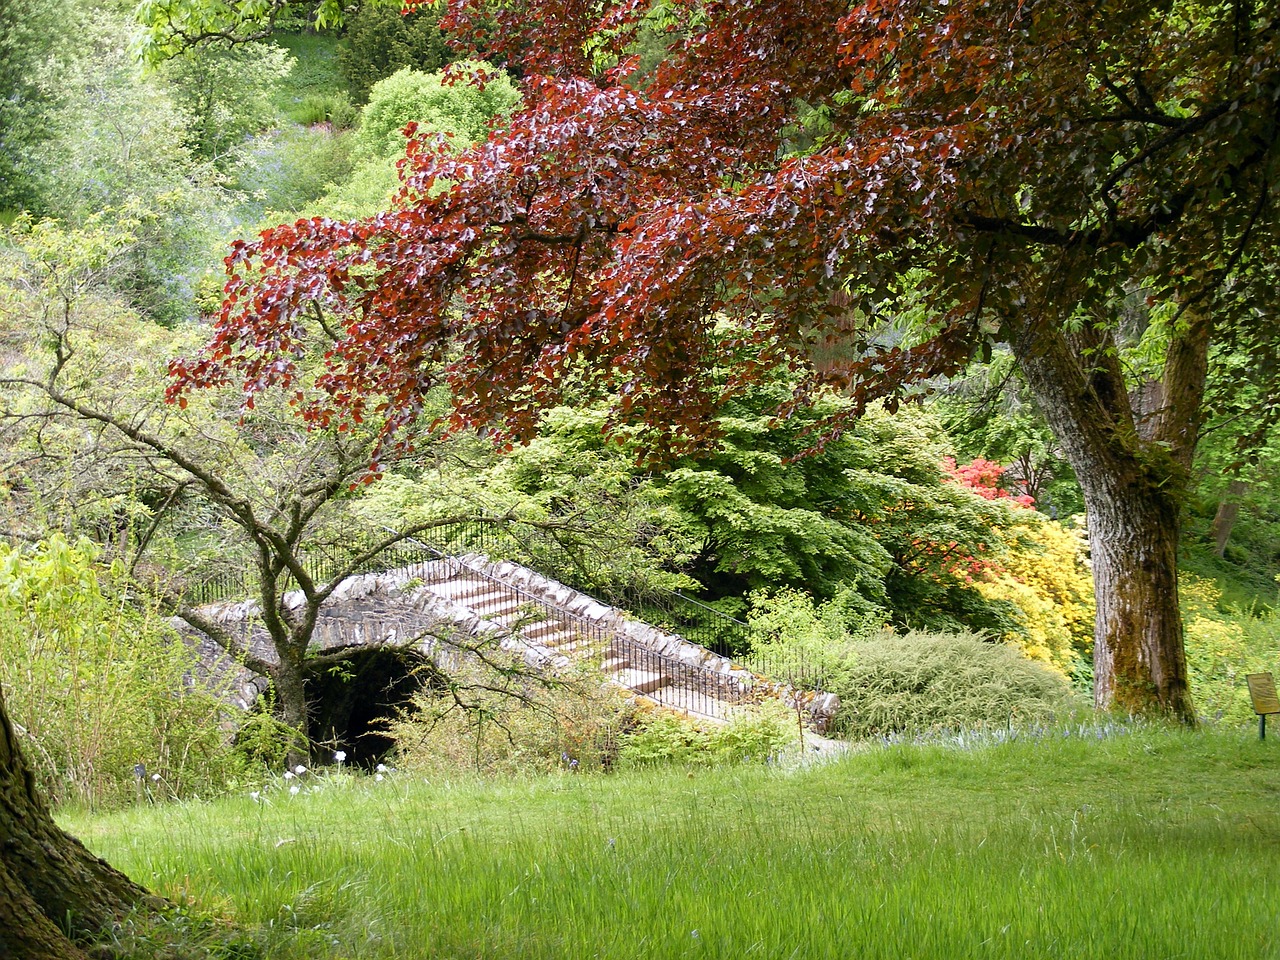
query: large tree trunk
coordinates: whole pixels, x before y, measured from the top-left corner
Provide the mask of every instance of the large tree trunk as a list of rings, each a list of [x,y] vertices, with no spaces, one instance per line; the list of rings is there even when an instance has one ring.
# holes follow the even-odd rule
[[[1087,507],[1097,608],[1094,643],[1095,704],[1098,708],[1170,715],[1193,725],[1196,715],[1189,691],[1177,583],[1177,552],[1181,509],[1200,422],[1211,323],[1206,315],[1189,311],[1183,334],[1171,339],[1155,408],[1136,416],[1111,333],[1105,326],[1085,326],[1073,333],[1063,331],[1067,325],[1010,318],[1008,328],[1019,365],[1081,483]]]
[[[56,825],[44,800],[39,795],[0,695],[0,960],[73,960],[85,956],[72,942],[90,939],[137,907],[157,906],[161,902],[91,853]]]
[[[1189,721],[1195,718],[1187,680],[1183,627],[1178,599],[1177,558],[1179,505],[1176,496],[1136,472],[1126,477],[1112,466],[1090,470],[1087,464],[1074,465],[1081,480],[1087,506],[1096,607],[1094,663],[1095,705],[1100,709],[1116,709],[1131,713],[1151,712],[1151,707]]]

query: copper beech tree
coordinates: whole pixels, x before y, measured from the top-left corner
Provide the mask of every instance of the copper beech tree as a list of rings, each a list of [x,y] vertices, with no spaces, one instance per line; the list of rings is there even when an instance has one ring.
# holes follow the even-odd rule
[[[233,246],[222,316],[204,354],[174,365],[176,396],[198,384],[237,382],[248,392],[298,385],[297,346],[316,322],[341,327],[320,383],[328,399],[303,411],[311,419],[360,418],[373,403],[407,425],[430,389],[444,382],[454,395],[450,427],[481,427],[510,442],[530,436],[544,407],[591,382],[612,392],[618,419],[649,423],[666,444],[707,443],[719,401],[773,363],[806,369],[804,394],[827,385],[891,404],[960,367],[985,343],[1007,343],[1081,482],[1088,511],[1096,595],[1096,705],[1193,719],[1175,577],[1179,517],[1205,402],[1206,371],[1220,342],[1251,356],[1260,377],[1275,369],[1280,21],[1271,3],[1167,0],[661,0],[511,0],[452,0],[444,24],[457,37],[484,42],[489,57],[519,63],[525,79],[525,107],[479,146],[459,152],[423,133],[410,137],[400,192],[388,211],[360,222],[298,221]],[[664,32],[667,56],[645,74],[628,54],[643,30]],[[1122,350],[1138,336],[1158,361],[1135,375]],[[885,324],[909,312],[916,337],[885,347]]]

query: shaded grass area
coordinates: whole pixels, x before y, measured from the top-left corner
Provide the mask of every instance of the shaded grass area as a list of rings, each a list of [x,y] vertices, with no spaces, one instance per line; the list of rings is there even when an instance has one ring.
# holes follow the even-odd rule
[[[1236,612],[1240,615],[1257,615],[1276,607],[1277,589],[1273,568],[1268,564],[1250,557],[1251,562],[1241,563],[1216,556],[1211,546],[1201,541],[1188,539],[1182,546],[1179,564],[1181,570],[1214,582],[1222,592],[1221,609],[1225,612]]]
[[[90,846],[138,879],[198,910],[228,915],[244,930],[229,955],[275,957],[846,957],[901,958],[964,957],[1261,958],[1280,954],[1280,743],[1259,743],[1248,731],[1205,733],[1144,729],[1099,740],[1092,733],[974,748],[903,745],[868,750],[826,765],[790,771],[764,768],[645,772],[609,777],[553,776],[530,782],[442,783],[334,779],[293,797],[278,789],[265,805],[245,798],[63,818]]]
[[[337,57],[340,39],[334,32],[317,33],[280,33],[273,35],[272,41],[285,48],[296,58],[296,64],[278,86],[276,96],[281,112],[295,122],[311,122],[304,105],[309,98],[345,93],[346,84],[338,68]]]

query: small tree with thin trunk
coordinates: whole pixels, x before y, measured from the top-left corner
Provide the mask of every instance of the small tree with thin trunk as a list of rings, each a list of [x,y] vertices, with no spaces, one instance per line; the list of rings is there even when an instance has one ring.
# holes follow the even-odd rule
[[[148,560],[170,609],[249,669],[270,678],[284,723],[297,734],[290,748],[290,763],[302,762],[308,715],[305,674],[343,653],[317,654],[308,649],[321,607],[343,580],[367,567],[407,538],[452,521],[429,519],[397,532],[357,528],[348,503],[354,488],[370,476],[378,438],[375,430],[304,425],[291,415],[283,395],[263,396],[242,410],[239,397],[211,391],[181,409],[163,402],[163,365],[183,338],[135,318],[102,293],[101,279],[128,240],[92,229],[71,232],[46,223],[17,238],[25,258],[9,272],[13,282],[0,329],[11,350],[0,373],[9,465],[21,467],[14,497],[26,535],[39,536],[41,522],[82,529],[86,515],[133,565]],[[206,562],[191,569],[195,579],[220,566],[256,600],[272,654],[250,648],[244,635],[209,618],[172,572],[176,561],[156,532],[165,527],[174,535],[204,538]],[[309,561],[318,545],[333,547],[321,576]]]

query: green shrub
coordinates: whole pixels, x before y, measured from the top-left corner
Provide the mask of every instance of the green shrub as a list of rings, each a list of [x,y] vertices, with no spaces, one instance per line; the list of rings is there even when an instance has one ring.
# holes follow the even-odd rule
[[[249,195],[258,208],[288,214],[296,214],[352,172],[351,135],[320,127],[289,126],[254,138],[248,144],[235,171],[237,189]]]
[[[663,712],[644,717],[635,728],[622,736],[619,752],[619,761],[626,766],[644,766],[664,764],[704,765],[709,762],[710,754],[708,733],[698,725],[675,713]]]
[[[547,679],[534,676],[517,660],[496,671],[488,664],[464,663],[450,675],[447,689],[426,686],[388,727],[401,768],[438,775],[469,773],[485,775],[522,774],[563,769],[586,771],[607,768],[615,759],[618,732],[626,722],[627,710],[615,691],[604,688],[596,671]],[[501,655],[493,650],[485,654],[490,663],[502,663]]]
[[[816,603],[809,594],[793,589],[784,589],[771,593],[759,591],[750,596],[751,608],[747,616],[753,634],[752,651],[756,660],[771,676],[802,675],[820,675],[830,678],[844,671],[851,658],[851,645],[861,638],[878,633],[883,628],[884,614],[874,611],[868,613],[853,590],[844,590],[828,601]]]
[[[1225,604],[1222,592],[1214,581],[1183,572],[1179,581],[1179,592],[1185,627],[1185,648],[1192,698],[1200,716],[1229,723],[1249,722],[1255,718],[1245,679],[1248,673],[1265,672],[1280,673],[1280,616],[1273,608],[1248,614]]]
[[[354,98],[363,104],[374,83],[403,68],[426,72],[438,70],[453,58],[438,25],[440,11],[422,8],[407,14],[389,6],[365,4],[347,21],[345,35],[337,55],[337,65]]]
[[[858,738],[937,729],[1046,722],[1074,705],[1067,682],[1059,672],[1023,656],[1016,648],[970,635],[938,635],[915,632],[900,635],[888,633],[849,644],[844,667],[828,685],[842,700],[835,724],[837,731]]]
[[[367,158],[356,163],[349,175],[333,184],[332,188],[299,211],[304,216],[326,216],[338,219],[356,219],[369,216],[387,208],[400,183],[394,163],[382,158]]]
[[[404,152],[405,139],[400,132],[410,121],[417,121],[425,130],[451,134],[462,144],[477,142],[485,136],[490,122],[496,116],[509,114],[519,103],[520,95],[503,71],[480,64],[462,66],[483,67],[493,74],[482,90],[477,86],[466,82],[446,83],[441,72],[427,74],[404,68],[373,85],[367,104],[362,111],[357,133],[357,144],[368,156],[397,157]]]
[[[326,123],[331,124],[335,130],[345,130],[354,126],[359,116],[359,111],[343,92],[322,92],[305,95],[297,104],[290,107],[286,114],[296,123],[308,126]]]
[[[287,755],[291,749],[303,754],[308,752],[309,744],[303,735],[277,717],[275,690],[270,687],[262,698],[238,725],[234,739],[234,751],[248,769],[265,769],[275,771],[285,768]]]
[[[190,679],[197,669],[195,652],[179,641],[154,609],[137,611],[123,598],[105,593],[98,576],[120,581],[122,570],[100,568],[93,546],[53,537],[28,551],[0,545],[0,681],[8,710],[19,731],[25,752],[46,792],[56,802],[73,801],[93,806],[124,802],[143,787],[153,795],[180,796],[221,791],[241,771],[240,761],[231,753],[223,727],[224,703]],[[146,781],[135,781],[134,766],[145,765]]]
[[[726,724],[699,722],[675,713],[664,711],[644,715],[620,737],[618,758],[621,765],[633,767],[670,764],[690,766],[709,766],[738,763],[764,762],[799,742],[799,730],[795,714],[778,700],[771,700],[754,709],[741,712]]]

